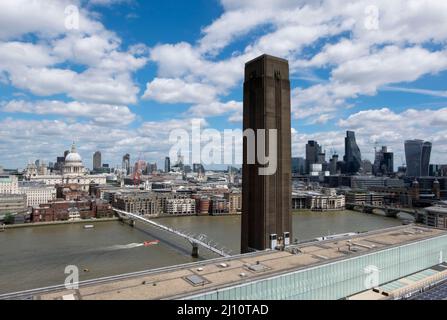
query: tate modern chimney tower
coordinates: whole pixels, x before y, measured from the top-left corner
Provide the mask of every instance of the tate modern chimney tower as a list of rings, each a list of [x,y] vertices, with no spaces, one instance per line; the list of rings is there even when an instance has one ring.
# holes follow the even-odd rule
[[[245,253],[255,250],[264,250],[281,244],[288,245],[292,236],[291,196],[291,105],[289,71],[288,61],[268,55],[263,55],[245,64],[245,71],[243,119],[244,137],[248,131],[255,131],[256,143],[253,143],[253,139],[244,138],[242,201],[241,253]],[[269,150],[263,154],[271,153],[269,147],[272,142],[275,146],[276,155],[268,154],[269,157],[275,156],[275,172],[264,175],[260,174],[260,170],[266,166],[258,159],[254,164],[248,160],[251,154],[255,153],[259,156],[259,149]],[[264,129],[266,138],[264,146],[259,140],[259,134]]]

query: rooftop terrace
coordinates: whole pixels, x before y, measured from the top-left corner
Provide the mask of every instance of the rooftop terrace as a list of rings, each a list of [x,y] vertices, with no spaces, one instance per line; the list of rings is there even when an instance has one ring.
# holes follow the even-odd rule
[[[44,294],[36,297],[43,300],[52,299],[59,299],[70,297],[77,299],[92,300],[110,300],[177,299],[191,296],[221,288],[234,286],[287,273],[378,251],[447,234],[446,231],[419,226],[411,225],[391,228],[338,239],[316,242],[293,246],[286,251],[267,251],[244,255],[240,255],[229,258],[222,258],[150,271],[137,276],[130,276],[112,281],[101,281],[87,285],[83,285],[77,290],[66,290]]]

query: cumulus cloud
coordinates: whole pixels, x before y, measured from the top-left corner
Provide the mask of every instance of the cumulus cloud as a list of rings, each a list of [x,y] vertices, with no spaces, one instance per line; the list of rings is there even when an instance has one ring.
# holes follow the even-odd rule
[[[350,60],[340,65],[332,71],[332,80],[337,83],[346,83],[358,86],[360,93],[365,94],[374,94],[381,85],[415,81],[423,75],[428,74],[435,74],[443,70],[447,69],[447,51],[431,52],[425,49],[418,47],[414,47],[402,49],[395,46],[387,46],[378,52],[362,58]]]
[[[91,119],[98,124],[111,125],[117,124],[126,125],[134,121],[136,117],[130,110],[128,107],[99,104],[93,104],[77,102],[64,102],[55,100],[53,101],[37,101],[29,102],[21,100],[14,100],[3,104],[5,105],[0,110],[1,111],[11,113],[29,113],[41,115],[60,115],[65,117],[74,119],[79,118],[84,118]]]
[[[0,3],[0,70],[13,86],[40,96],[62,95],[85,102],[113,104],[133,104],[137,102],[139,89],[132,79],[131,74],[145,65],[148,61],[147,50],[143,44],[137,44],[125,50],[121,50],[121,40],[112,32],[107,30],[101,23],[97,21],[89,11],[83,9],[80,1],[11,1],[7,0]],[[77,5],[79,14],[79,29],[70,30],[65,27],[66,14],[65,9],[71,5]],[[38,41],[26,41],[21,39],[31,33],[37,36]],[[76,69],[69,67],[60,67],[64,65],[78,65]]]
[[[143,96],[144,99],[151,99],[163,103],[207,103],[212,102],[215,98],[217,93],[215,88],[206,84],[196,83],[189,83],[181,79],[177,79],[155,78],[153,81],[147,84],[147,88]]]
[[[143,122],[135,129],[121,126],[106,126],[93,122],[89,123],[63,120],[27,120],[8,118],[0,120],[0,153],[2,157],[2,164],[12,168],[17,167],[23,168],[28,160],[42,159],[47,162],[53,161],[67,150],[74,139],[77,143],[78,150],[87,166],[92,167],[91,161],[94,151],[102,150],[104,160],[112,164],[117,164],[121,163],[122,156],[127,153],[131,154],[133,160],[140,156],[147,161],[157,161],[167,156],[172,145],[168,143],[169,135],[172,130],[179,129],[190,131],[192,120],[182,119]],[[209,124],[203,119],[197,118],[202,128],[206,128]]]
[[[23,0],[2,0],[0,3],[0,40],[7,40],[21,38],[26,35],[35,34],[45,39],[55,38],[68,32],[96,33],[104,30],[102,24],[91,18],[89,12],[82,9],[81,4],[79,0],[61,0],[55,1],[39,0],[35,1]],[[67,16],[66,9],[71,6],[76,6],[79,10],[79,30],[68,30],[66,27]]]
[[[242,102],[232,101],[223,103],[221,102],[214,102],[207,104],[199,104],[191,107],[187,112],[187,114],[191,114],[195,116],[207,117],[211,117],[218,116],[228,113],[232,113],[230,119],[236,119],[242,111]]]
[[[297,93],[294,100],[294,118],[315,117],[320,112],[326,112],[323,118],[328,118],[340,108],[351,107],[347,100],[363,95],[375,95],[383,86],[414,81],[428,74],[435,74],[447,69],[445,49],[423,45],[437,42],[442,48],[447,38],[447,4],[435,0],[423,1],[344,1],[332,0],[310,1],[289,1],[285,0],[272,3],[265,1],[221,1],[225,11],[221,16],[203,29],[203,37],[195,44],[183,42],[175,44],[159,44],[151,50],[151,59],[158,64],[159,76],[167,78],[181,78],[190,83],[199,82],[214,85],[219,96],[225,96],[228,91],[241,83],[244,63],[259,54],[268,53],[282,56],[289,59],[293,74],[304,68],[328,68],[330,76],[326,84],[319,83],[307,88],[295,88]],[[233,53],[231,57],[216,60],[212,58],[231,43],[261,28],[265,32],[249,41],[244,50]],[[323,42],[323,47],[313,55],[308,52]],[[370,27],[371,18],[378,20]]]
[[[68,112],[78,119],[87,119],[89,135],[96,129],[106,142],[84,136],[86,149],[96,144],[118,154],[126,148],[136,151],[135,145],[146,145],[162,151],[149,132],[154,129],[165,132],[192,117],[205,118],[227,116],[229,122],[242,122],[242,104],[234,94],[241,87],[245,62],[263,53],[279,55],[289,60],[292,78],[300,80],[292,90],[292,113],[301,125],[323,125],[330,121],[338,124],[338,129],[305,134],[298,128],[294,132],[294,149],[301,153],[306,139],[319,139],[328,149],[333,147],[342,150],[344,129],[355,129],[365,154],[372,154],[373,139],[388,144],[400,152],[404,139],[410,136],[433,140],[438,157],[445,149],[445,110],[422,110],[412,109],[396,112],[391,107],[357,112],[355,98],[377,95],[382,90],[387,90],[445,98],[445,91],[414,87],[412,82],[447,70],[447,2],[435,0],[365,0],[353,1],[329,0],[309,1],[305,0],[247,1],[221,0],[223,13],[203,28],[200,38],[193,42],[159,43],[150,49],[139,43],[126,48],[117,34],[106,28],[91,9],[96,6],[120,3],[125,0],[77,0],[45,1],[5,0],[0,2],[0,82],[27,94],[41,96],[37,101],[19,100],[7,102],[4,112],[31,113],[66,117]],[[127,105],[137,104],[140,96],[166,104],[189,104],[177,119],[159,122],[146,122],[137,128],[125,127],[136,119]],[[51,129],[56,134],[63,130],[79,130],[81,123],[61,121],[57,123],[45,121],[33,123],[11,119],[2,121],[4,125],[33,126],[40,129],[37,135]],[[134,81],[134,74],[143,68],[150,60],[157,69],[154,79],[144,79],[147,88],[141,96],[141,87]],[[67,5],[78,5],[80,17],[80,30],[66,30],[65,23]],[[113,129],[114,145],[103,133],[102,122],[115,123],[120,116],[124,122],[123,128]],[[301,75],[314,75],[314,80],[306,79]],[[352,114],[342,120],[339,114]],[[237,43],[237,52],[231,45]],[[59,94],[65,97],[57,101]],[[24,131],[23,139],[29,138]]]

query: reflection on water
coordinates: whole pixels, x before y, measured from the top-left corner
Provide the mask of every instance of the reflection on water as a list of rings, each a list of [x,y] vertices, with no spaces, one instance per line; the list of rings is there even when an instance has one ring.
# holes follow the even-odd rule
[[[118,222],[96,223],[94,229],[87,230],[81,225],[67,225],[14,229],[8,230],[0,234],[0,293],[11,292],[64,283],[65,278],[64,270],[67,265],[76,265],[81,270],[89,270],[80,274],[80,281],[84,280],[197,261],[190,256],[191,246],[187,241],[149,226],[138,223],[135,229]],[[346,211],[325,213],[305,212],[293,215],[294,238],[301,240],[308,239],[330,234],[365,231],[393,226],[401,224],[400,220],[373,215]],[[196,234],[206,234],[210,239],[224,247],[231,249],[233,253],[238,253],[240,244],[240,216],[222,216],[220,217],[185,217],[157,219],[157,222]],[[201,250],[200,254],[202,259],[216,257],[212,253]],[[152,246],[144,246],[145,241],[161,240],[159,244]]]
[[[108,247],[97,249],[97,251],[109,251],[120,250],[131,249],[140,247],[144,246],[144,243],[130,243],[132,244],[122,245],[115,245]]]

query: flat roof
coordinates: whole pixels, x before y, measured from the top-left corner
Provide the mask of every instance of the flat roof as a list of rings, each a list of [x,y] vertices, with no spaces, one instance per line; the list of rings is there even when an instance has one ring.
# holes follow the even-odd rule
[[[125,300],[176,299],[196,295],[201,293],[242,284],[290,272],[301,270],[382,250],[443,235],[447,235],[447,231],[415,225],[409,225],[390,228],[326,241],[312,242],[291,247],[286,251],[265,251],[226,258],[222,258],[184,265],[159,269],[113,281],[103,281],[99,278],[97,283],[82,286],[77,290],[66,290],[44,294],[37,297],[44,300],[60,299],[64,296],[74,294],[77,299],[90,300]],[[193,282],[189,279],[200,279],[201,281]],[[293,254],[291,249],[297,249]]]
[[[254,62],[258,60],[264,59],[275,60],[282,62],[289,63],[287,59],[282,58],[267,54],[263,54],[259,56],[247,62],[246,61],[246,66],[247,65]]]
[[[377,288],[359,293],[348,298],[348,300],[376,300],[400,298],[403,295],[413,292],[413,293],[419,291],[421,287],[426,287],[428,283],[432,284],[441,281],[447,277],[447,263],[444,262],[435,266],[384,284],[377,287]]]

